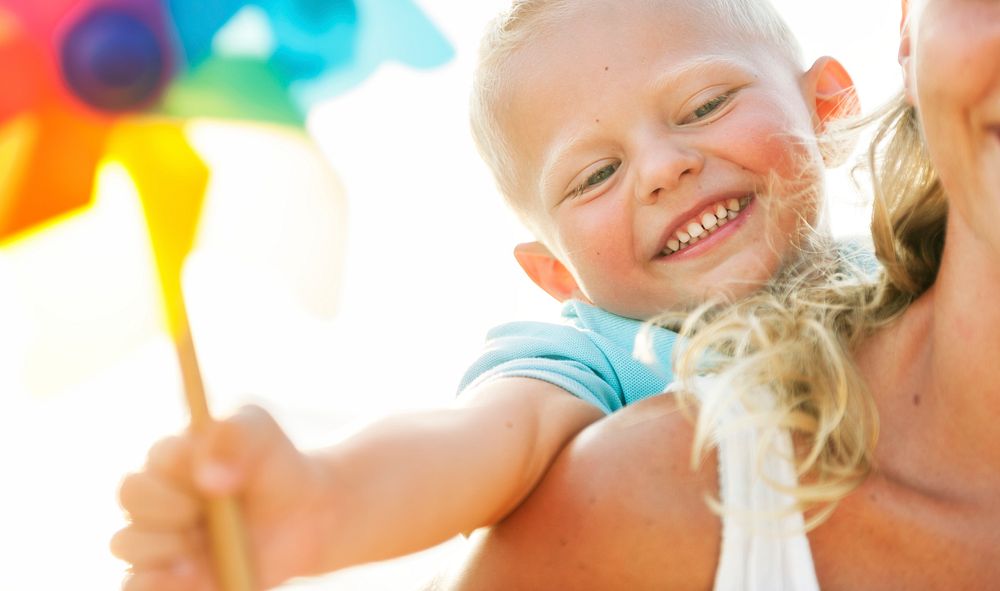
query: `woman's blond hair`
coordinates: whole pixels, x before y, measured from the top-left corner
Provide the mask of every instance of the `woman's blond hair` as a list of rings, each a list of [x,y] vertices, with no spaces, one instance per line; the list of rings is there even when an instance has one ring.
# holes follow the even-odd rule
[[[696,465],[728,429],[742,426],[719,424],[724,409],[736,401],[749,411],[749,421],[771,442],[783,432],[792,433],[799,484],[787,489],[802,509],[815,509],[806,526],[813,527],[826,517],[840,499],[859,485],[870,472],[879,423],[873,399],[853,364],[852,355],[866,336],[895,319],[933,284],[941,261],[948,204],[925,150],[915,110],[901,96],[866,122],[881,120],[866,156],[873,187],[873,215],[871,227],[876,256],[882,267],[877,280],[870,280],[843,251],[832,248],[802,258],[769,284],[766,289],[737,302],[709,304],[686,316],[681,329],[687,344],[676,353],[675,370],[684,385],[703,373],[715,374],[712,387],[698,392],[697,400],[682,391],[682,399],[698,405],[693,461]]]

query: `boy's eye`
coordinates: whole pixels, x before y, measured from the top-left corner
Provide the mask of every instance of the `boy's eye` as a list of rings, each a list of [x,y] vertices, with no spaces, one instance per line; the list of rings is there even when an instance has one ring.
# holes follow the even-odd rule
[[[736,91],[730,91],[715,97],[696,108],[682,123],[686,124],[690,123],[694,123],[708,117],[729,101]]]
[[[569,197],[575,197],[580,195],[593,187],[601,184],[613,175],[621,165],[620,161],[616,161],[603,166],[587,177],[584,182],[577,187],[570,193]]]
[[[588,187],[591,187],[601,183],[611,176],[617,169],[620,163],[614,162],[616,163],[609,164],[603,167],[588,177],[584,184]]]

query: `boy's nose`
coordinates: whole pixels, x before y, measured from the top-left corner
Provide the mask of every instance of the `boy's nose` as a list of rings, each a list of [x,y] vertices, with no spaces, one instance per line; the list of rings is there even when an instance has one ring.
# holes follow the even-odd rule
[[[675,189],[688,177],[694,177],[702,171],[704,164],[704,156],[699,150],[681,143],[661,140],[658,144],[649,148],[636,161],[637,168],[636,197],[640,204],[650,204],[655,202],[663,192],[669,192]]]

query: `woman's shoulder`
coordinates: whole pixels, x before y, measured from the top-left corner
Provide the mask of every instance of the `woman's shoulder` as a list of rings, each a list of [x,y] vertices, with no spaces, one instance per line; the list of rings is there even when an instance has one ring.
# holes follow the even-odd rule
[[[717,496],[718,481],[715,457],[707,457],[696,470],[691,467],[692,425],[672,395],[662,395],[633,404],[585,429],[564,449],[534,493],[503,522],[480,535],[474,542],[474,550],[456,574],[438,582],[438,589],[631,589],[711,589],[718,560],[721,524],[706,502],[706,496]]]

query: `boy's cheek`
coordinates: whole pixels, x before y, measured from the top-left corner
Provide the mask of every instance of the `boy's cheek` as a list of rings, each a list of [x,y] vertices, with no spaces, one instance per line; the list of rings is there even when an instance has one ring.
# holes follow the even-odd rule
[[[620,284],[628,278],[634,265],[610,245],[591,244],[593,245],[583,245],[574,251],[570,259],[575,270],[575,274],[585,292],[593,291],[606,284]]]
[[[605,240],[608,234],[597,239],[566,243],[565,247],[569,264],[582,292],[595,304],[620,314],[619,306],[626,305],[623,290],[630,291],[629,287],[634,281],[635,263],[630,252],[611,239]]]
[[[792,180],[805,177],[807,169],[815,166],[816,162],[806,142],[808,138],[804,139],[789,134],[789,130],[776,130],[770,135],[765,137],[757,145],[756,155],[758,160],[757,167],[762,177],[771,181],[780,180]]]
[[[600,266],[625,255],[633,241],[631,223],[623,216],[628,210],[609,195],[599,197],[600,203],[592,203],[562,217],[559,221],[560,229],[559,238],[563,251],[571,260],[576,259],[578,270],[583,271],[585,267]]]
[[[790,110],[783,111],[778,104],[760,105],[750,116],[734,119],[726,129],[719,128],[720,137],[717,145],[725,146],[728,152],[727,159],[738,164],[743,168],[765,179],[773,173],[783,178],[798,178],[804,168],[816,165],[818,156],[815,133],[811,126],[807,111],[789,106]]]

